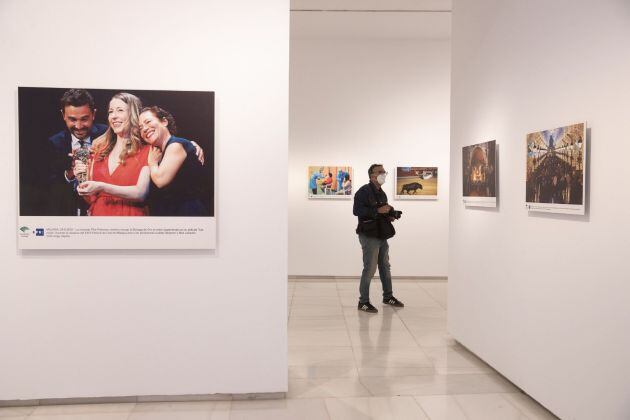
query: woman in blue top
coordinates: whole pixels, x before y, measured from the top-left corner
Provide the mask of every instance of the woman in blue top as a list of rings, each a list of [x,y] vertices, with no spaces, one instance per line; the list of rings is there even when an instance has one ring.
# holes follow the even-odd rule
[[[209,212],[202,202],[204,175],[202,164],[197,157],[197,151],[193,143],[186,139],[175,137],[176,127],[173,116],[168,112],[156,106],[142,108],[140,116],[140,132],[143,140],[153,147],[149,153],[148,160],[152,182],[156,188],[152,188],[149,200],[149,211],[152,216],[209,216]]]

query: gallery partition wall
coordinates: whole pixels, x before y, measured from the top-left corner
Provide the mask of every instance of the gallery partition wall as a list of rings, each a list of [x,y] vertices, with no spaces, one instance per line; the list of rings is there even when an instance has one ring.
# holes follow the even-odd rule
[[[287,244],[287,184],[289,1],[188,1],[183,4],[160,0],[92,2],[65,0],[50,2],[12,0],[0,2],[0,36],[3,56],[0,113],[4,150],[0,157],[1,193],[4,198],[1,248],[3,274],[0,278],[0,402],[66,398],[268,393],[281,397],[287,389],[286,310]],[[108,98],[99,100],[101,92],[128,91],[174,113],[184,136],[206,149],[205,184],[202,196],[216,221],[216,244],[204,241],[203,250],[145,250],[120,238],[112,249],[90,250],[92,243],[64,244],[73,250],[17,251],[18,235],[31,235],[29,241],[45,239],[49,232],[39,225],[18,226],[18,174],[31,169],[25,189],[48,181],[38,166],[50,163],[41,153],[49,144],[48,138],[64,127],[58,96],[47,99],[52,114],[43,108],[43,100],[24,108],[20,119],[24,132],[18,131],[18,87],[95,89],[97,124],[107,124]],[[40,188],[41,194],[26,195],[32,206],[24,209],[37,213],[46,189]],[[273,174],[273,192],[261,187],[260,174]],[[40,130],[49,116],[61,126],[46,134]],[[35,132],[24,151],[17,138]],[[203,92],[201,101],[177,100],[199,95],[185,92]],[[163,227],[175,227],[182,219],[161,221]],[[65,221],[78,217],[82,224],[86,216],[60,216]]]
[[[630,288],[627,259],[630,254],[629,191],[630,172],[625,151],[630,124],[630,57],[626,43],[630,36],[630,4],[623,0],[607,0],[598,2],[455,0],[453,7],[453,56],[451,133],[451,184],[449,278],[449,330],[453,336],[558,416],[567,419],[629,419],[630,328]],[[496,140],[497,206],[492,208],[470,207],[462,202],[466,178],[462,172],[470,163],[461,152],[466,146]]]

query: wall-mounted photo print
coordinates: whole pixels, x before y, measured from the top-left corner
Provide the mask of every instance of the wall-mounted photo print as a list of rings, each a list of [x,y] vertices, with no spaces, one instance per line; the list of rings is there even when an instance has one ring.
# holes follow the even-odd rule
[[[351,199],[353,190],[353,179],[352,168],[349,166],[308,166],[308,198],[342,198]]]
[[[463,194],[463,200],[466,206],[496,207],[496,141],[492,140],[484,143],[475,144],[470,146],[463,147],[462,152]]]
[[[18,91],[19,115],[19,247],[27,249],[99,249],[185,248],[212,249],[215,243],[214,192],[214,92],[201,92],[118,89],[51,88],[19,87]]]
[[[395,194],[395,199],[415,199],[419,200],[426,199],[436,199],[438,195],[438,167],[398,166],[395,173],[395,185],[396,189]]]
[[[546,212],[576,214],[584,215],[585,203],[586,128],[585,122],[528,134],[526,138],[527,148],[526,205],[529,210]]]

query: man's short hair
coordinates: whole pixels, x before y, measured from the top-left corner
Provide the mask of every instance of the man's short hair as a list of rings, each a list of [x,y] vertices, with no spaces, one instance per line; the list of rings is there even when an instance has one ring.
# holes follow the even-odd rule
[[[368,170],[368,175],[371,176],[373,171],[375,167],[384,166],[381,164],[375,163],[370,166]]]
[[[87,90],[83,89],[68,89],[63,95],[60,101],[62,113],[65,109],[65,107],[70,106],[78,107],[88,105],[91,110],[95,110],[95,103],[93,98]]]

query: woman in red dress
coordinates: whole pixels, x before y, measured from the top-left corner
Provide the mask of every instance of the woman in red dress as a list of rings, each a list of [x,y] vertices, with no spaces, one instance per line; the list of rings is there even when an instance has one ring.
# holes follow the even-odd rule
[[[105,134],[96,139],[92,148],[93,154],[90,170],[89,180],[78,186],[77,191],[91,203],[88,213],[92,216],[143,216],[148,215],[148,207],[144,204],[150,188],[150,171],[148,165],[148,155],[150,147],[142,141],[139,131],[139,112],[142,107],[140,99],[131,94],[122,92],[114,95],[109,104],[108,117],[109,127]],[[74,167],[80,172],[87,170],[84,166]]]

